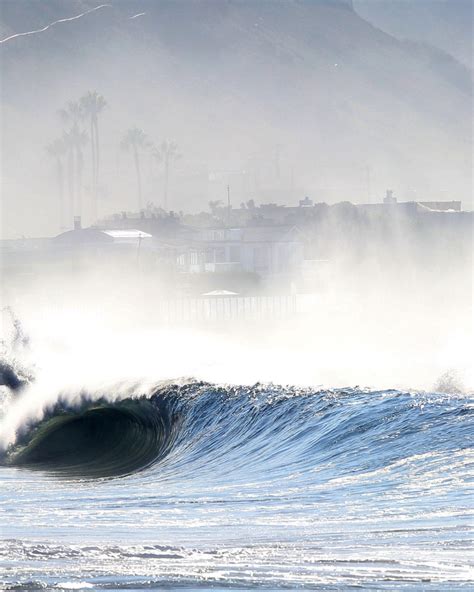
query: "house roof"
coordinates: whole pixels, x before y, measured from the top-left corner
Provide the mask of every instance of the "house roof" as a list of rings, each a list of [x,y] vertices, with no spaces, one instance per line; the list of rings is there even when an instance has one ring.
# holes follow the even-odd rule
[[[91,243],[100,243],[113,242],[113,238],[107,235],[102,231],[96,228],[83,228],[79,229],[75,229],[63,232],[56,236],[53,240],[58,242],[74,244]]]
[[[148,238],[152,238],[152,235],[143,231],[134,229],[119,229],[115,230],[102,230],[103,233],[115,239],[131,239]]]
[[[103,243],[105,242],[112,243],[116,240],[118,241],[126,239],[135,239],[152,238],[151,234],[139,230],[131,229],[103,230],[96,228],[85,228],[67,231],[56,236],[54,240],[66,243],[78,244],[91,243]]]

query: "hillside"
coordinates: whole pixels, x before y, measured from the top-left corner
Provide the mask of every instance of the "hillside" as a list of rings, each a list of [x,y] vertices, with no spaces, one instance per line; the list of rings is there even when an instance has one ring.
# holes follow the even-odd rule
[[[403,198],[457,198],[469,205],[471,185],[470,168],[471,129],[470,122],[471,81],[469,71],[445,53],[397,40],[362,19],[346,1],[279,0],[275,1],[227,0],[123,0],[37,34],[15,38],[2,44],[3,162],[6,232],[11,235],[37,224],[45,232],[52,231],[51,214],[54,210],[54,172],[44,153],[44,145],[61,132],[56,112],[67,101],[95,88],[108,99],[108,108],[102,119],[104,197],[102,211],[133,207],[134,172],[116,148],[125,129],[137,124],[157,141],[169,136],[177,141],[184,156],[174,182],[175,209],[206,207],[206,188],[198,187],[193,192],[181,181],[196,170],[240,170],[260,167],[262,180],[249,187],[239,181],[234,188],[235,199],[245,199],[273,181],[268,171],[278,146],[283,186],[291,173],[295,187],[323,201],[367,200],[367,169],[370,173],[370,193],[373,198],[391,186]],[[26,0],[2,3],[2,37],[42,27],[50,22],[79,14],[99,4],[81,1],[40,3]],[[38,208],[29,219],[21,209],[23,196],[32,191],[38,194]],[[152,200],[157,190],[151,179],[146,188]]]
[[[473,0],[438,0],[434,1],[386,0],[382,2],[375,2],[371,0],[354,0],[354,8],[361,16],[381,29],[401,39],[409,39],[427,44],[440,49],[453,56],[466,66],[472,69],[473,53],[472,39],[473,33]]]

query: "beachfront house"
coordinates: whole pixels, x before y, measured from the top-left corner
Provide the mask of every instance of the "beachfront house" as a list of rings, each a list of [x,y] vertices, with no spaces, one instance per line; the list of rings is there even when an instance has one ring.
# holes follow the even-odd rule
[[[254,227],[226,228],[205,228],[200,230],[195,238],[178,256],[178,270],[187,273],[220,273],[243,272],[254,273],[264,277],[288,274],[298,271],[304,258],[304,246],[300,231],[296,227],[282,226],[256,226]]]

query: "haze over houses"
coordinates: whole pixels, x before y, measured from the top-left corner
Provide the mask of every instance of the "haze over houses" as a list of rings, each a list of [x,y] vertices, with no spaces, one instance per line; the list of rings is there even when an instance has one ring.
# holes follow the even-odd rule
[[[74,218],[74,227],[51,238],[25,238],[1,241],[1,266],[4,277],[41,274],[57,271],[66,272],[93,265],[104,270],[121,269],[148,275],[159,274],[168,276],[167,293],[181,295],[203,294],[215,290],[227,290],[240,294],[267,293],[287,294],[324,289],[330,281],[331,269],[342,261],[361,266],[367,258],[378,258],[385,266],[409,250],[411,257],[421,259],[428,253],[442,259],[448,251],[464,257],[465,240],[472,228],[472,213],[462,211],[460,202],[399,202],[390,190],[379,203],[354,205],[347,201],[335,204],[315,203],[308,197],[301,198],[296,205],[258,204],[251,200],[237,208],[214,201],[209,204],[209,211],[196,214],[167,212],[150,204],[139,212],[121,212],[98,221],[91,227],[83,228],[79,217]]]
[[[297,227],[274,225],[276,226],[216,227],[198,229],[194,241],[185,252],[179,255],[177,263],[180,270],[191,273],[212,273],[245,272],[254,273],[263,277],[284,275],[299,266],[304,258],[304,243],[300,232]]]

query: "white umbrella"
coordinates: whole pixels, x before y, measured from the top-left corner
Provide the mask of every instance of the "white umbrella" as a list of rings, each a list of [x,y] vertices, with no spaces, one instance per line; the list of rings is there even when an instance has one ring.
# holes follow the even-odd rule
[[[238,295],[238,293],[226,290],[215,290],[207,293],[201,294],[204,296],[216,297],[229,296],[233,296]]]

